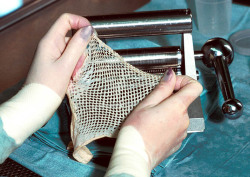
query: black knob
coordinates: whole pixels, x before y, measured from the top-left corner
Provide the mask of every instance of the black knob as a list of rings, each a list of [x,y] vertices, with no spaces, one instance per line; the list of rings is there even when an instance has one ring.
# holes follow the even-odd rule
[[[222,107],[223,112],[226,117],[231,119],[235,119],[241,116],[243,111],[243,106],[241,102],[235,98],[234,92],[231,81],[230,74],[228,69],[228,65],[232,63],[234,55],[233,48],[231,44],[226,40],[221,38],[214,38],[209,40],[202,46],[203,57],[202,59],[204,64],[208,67],[213,67],[215,70],[220,87],[225,101]]]

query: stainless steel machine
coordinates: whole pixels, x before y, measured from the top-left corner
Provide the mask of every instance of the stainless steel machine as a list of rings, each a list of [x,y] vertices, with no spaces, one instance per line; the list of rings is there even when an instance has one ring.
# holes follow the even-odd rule
[[[101,39],[112,38],[159,35],[180,34],[182,35],[182,43],[178,46],[167,46],[154,48],[126,49],[116,51],[123,57],[125,61],[146,72],[158,74],[163,73],[168,67],[172,67],[176,74],[180,74],[187,75],[197,80],[196,60],[202,60],[206,66],[214,68],[215,70],[220,87],[225,100],[222,109],[225,116],[231,119],[236,119],[242,114],[243,106],[241,102],[235,98],[230,76],[228,66],[233,60],[234,53],[231,44],[223,38],[214,38],[207,41],[202,48],[201,51],[194,51],[192,35],[192,15],[190,9],[179,9],[177,10],[154,11],[148,12],[138,12],[127,14],[110,15],[100,16],[92,16],[86,17],[92,24]],[[188,112],[190,119],[190,124],[188,130],[189,133],[194,132],[200,132],[204,131],[205,127],[201,103],[199,97],[189,107]]]

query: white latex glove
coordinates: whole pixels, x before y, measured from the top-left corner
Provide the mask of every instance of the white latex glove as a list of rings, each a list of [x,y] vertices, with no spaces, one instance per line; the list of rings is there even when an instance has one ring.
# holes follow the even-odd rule
[[[187,111],[188,106],[199,96],[202,91],[202,87],[198,82],[187,76],[176,76],[172,69],[169,69],[165,74],[158,85],[133,111],[125,121],[120,131],[106,176],[111,176],[128,175],[139,177],[150,176],[151,170],[166,158],[178,150],[182,142],[187,135],[187,130],[189,123],[189,118]]]
[[[60,104],[65,95],[71,76],[75,74],[76,70],[80,68],[85,58],[84,52],[93,32],[93,29],[87,19],[80,16],[69,14],[63,14],[54,24],[48,32],[42,39],[39,44],[38,48],[24,87],[12,98],[0,106],[0,132],[2,132],[0,136],[0,162],[3,162],[13,150],[22,144],[24,140],[44,125],[49,120]],[[72,38],[66,37],[67,32],[73,29],[78,30]]]
[[[85,57],[84,52],[90,39],[90,37],[93,33],[93,29],[90,25],[88,20],[80,16],[69,14],[63,14],[55,23],[48,32],[39,43],[37,52],[26,81],[26,84],[37,83],[45,85],[53,90],[62,98],[64,97],[71,77],[73,72],[75,75],[76,70],[80,68],[84,61]],[[66,37],[67,32],[73,29],[81,29],[71,38]]]

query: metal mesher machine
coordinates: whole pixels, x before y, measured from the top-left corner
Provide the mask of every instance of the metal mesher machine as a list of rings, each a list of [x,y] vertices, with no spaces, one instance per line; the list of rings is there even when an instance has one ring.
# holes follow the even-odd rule
[[[222,107],[222,110],[225,116],[232,119],[238,118],[242,113],[243,107],[240,101],[235,98],[230,76],[228,68],[228,64],[232,62],[234,53],[231,44],[227,41],[221,38],[216,38],[208,40],[204,45],[200,51],[195,52],[193,48],[192,31],[192,17],[190,9],[180,9],[176,10],[155,11],[145,12],[138,12],[127,14],[96,16],[86,17],[98,33],[98,37],[102,39],[112,38],[159,35],[182,34],[182,42],[181,47],[177,46],[165,47],[132,49],[116,50],[124,59],[125,61],[146,72],[158,74],[165,72],[168,67],[172,67],[176,74],[180,74],[187,75],[197,80],[197,74],[195,60],[202,60],[205,65],[209,67],[214,67],[216,72],[218,81],[222,91],[225,101]],[[197,98],[190,106],[188,109],[188,113],[190,118],[190,124],[188,128],[188,132],[200,132],[204,131],[205,127],[203,115],[200,98]]]

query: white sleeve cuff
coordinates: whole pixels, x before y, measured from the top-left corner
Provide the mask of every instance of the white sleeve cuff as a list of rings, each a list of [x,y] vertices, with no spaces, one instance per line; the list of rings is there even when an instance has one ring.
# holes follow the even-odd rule
[[[106,175],[105,174],[106,177],[114,175],[123,174],[127,174],[131,175],[135,177],[149,177],[150,175],[150,167],[148,154],[146,152],[144,143],[143,139],[137,130],[132,126],[124,126],[119,133],[115,146],[110,162]]]
[[[28,137],[39,129],[49,120],[60,104],[62,100],[58,94],[51,89],[46,86],[35,83],[27,85],[8,101],[0,105],[0,116],[3,122],[3,128],[8,135],[16,141],[16,144],[21,144]]]

